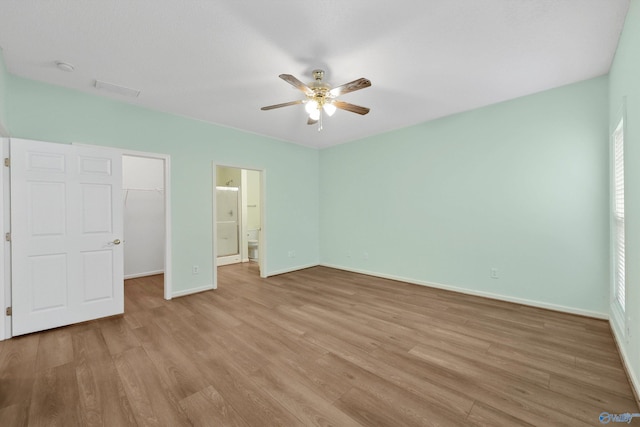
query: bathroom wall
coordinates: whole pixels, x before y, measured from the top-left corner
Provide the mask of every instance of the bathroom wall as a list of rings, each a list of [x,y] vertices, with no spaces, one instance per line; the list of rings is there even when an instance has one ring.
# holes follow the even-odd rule
[[[164,164],[163,160],[127,156],[123,156],[124,238],[124,272],[125,278],[140,277],[164,272],[165,227],[164,196]]]
[[[260,220],[260,174],[258,171],[248,170],[246,171],[247,181],[247,230],[258,229],[261,227]]]
[[[229,167],[221,166],[216,166],[216,186],[227,186],[227,182],[231,181],[228,186],[235,187],[240,187],[241,179],[241,169]]]

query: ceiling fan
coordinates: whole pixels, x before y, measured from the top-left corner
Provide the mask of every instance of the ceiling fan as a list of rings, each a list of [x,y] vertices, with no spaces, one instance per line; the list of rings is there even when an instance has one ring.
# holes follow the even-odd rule
[[[305,104],[305,109],[309,116],[307,124],[311,125],[319,123],[318,130],[322,130],[322,114],[323,112],[330,116],[335,113],[336,109],[340,109],[363,115],[367,114],[371,109],[335,99],[341,95],[372,86],[371,83],[367,78],[361,78],[334,88],[323,81],[324,71],[316,68],[312,73],[314,81],[307,85],[302,82],[292,75],[286,74],[279,75],[279,77],[304,93],[306,97],[305,99],[267,106],[260,108],[264,111],[293,105]]]

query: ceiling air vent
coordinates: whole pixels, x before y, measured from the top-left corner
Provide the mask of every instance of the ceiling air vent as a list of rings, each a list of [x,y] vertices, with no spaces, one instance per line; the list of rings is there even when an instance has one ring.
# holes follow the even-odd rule
[[[138,97],[141,91],[134,89],[102,81],[96,79],[94,85],[97,89],[101,89],[110,92],[126,96],[133,97]]]

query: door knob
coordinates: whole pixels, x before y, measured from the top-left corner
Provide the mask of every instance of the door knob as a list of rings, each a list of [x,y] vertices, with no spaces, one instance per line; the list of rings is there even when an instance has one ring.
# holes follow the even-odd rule
[[[120,239],[115,239],[112,243],[115,245],[119,245],[121,243]]]

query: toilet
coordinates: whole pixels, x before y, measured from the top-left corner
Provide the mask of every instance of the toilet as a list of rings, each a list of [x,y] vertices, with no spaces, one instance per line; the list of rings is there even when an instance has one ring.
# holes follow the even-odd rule
[[[247,236],[248,238],[248,255],[249,259],[254,261],[258,259],[258,251],[259,229],[252,230],[248,230]]]

